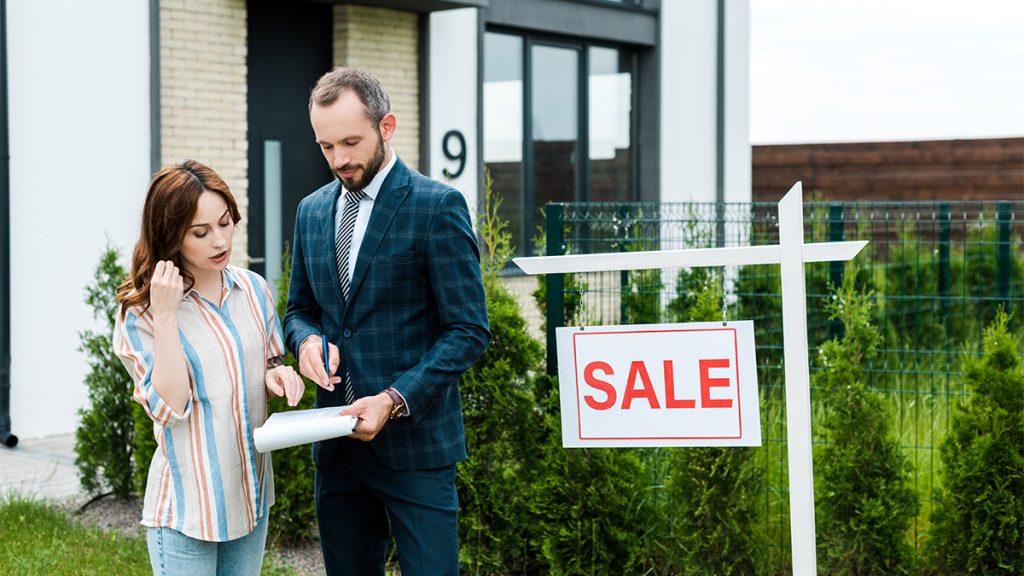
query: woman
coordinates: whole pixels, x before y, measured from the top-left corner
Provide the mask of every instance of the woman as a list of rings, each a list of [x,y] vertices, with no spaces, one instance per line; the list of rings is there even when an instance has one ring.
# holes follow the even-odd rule
[[[267,418],[267,392],[286,397],[289,405],[296,405],[304,391],[303,380],[280,360],[284,353],[280,326],[269,286],[260,275],[229,265],[234,227],[241,220],[237,205],[226,184],[213,170],[197,162],[187,161],[160,170],[151,181],[143,210],[140,237],[133,254],[130,277],[118,288],[119,309],[113,346],[135,382],[134,397],[151,417],[158,446],[150,465],[142,515],[154,575],[259,574],[265,545],[268,514],[274,498],[270,455],[255,452],[251,432]]]

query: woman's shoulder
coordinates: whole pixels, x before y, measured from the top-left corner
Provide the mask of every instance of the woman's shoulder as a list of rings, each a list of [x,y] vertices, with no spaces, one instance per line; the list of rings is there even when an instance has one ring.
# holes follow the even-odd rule
[[[140,330],[143,332],[152,332],[152,314],[147,307],[141,304],[124,307],[119,305],[117,313],[115,316],[115,333],[125,336],[136,334]]]
[[[141,304],[142,303],[129,306],[125,306],[119,302],[118,307],[118,318],[121,319],[131,318],[136,319],[145,317],[149,315],[148,306]],[[128,296],[132,296],[135,292],[128,294]]]

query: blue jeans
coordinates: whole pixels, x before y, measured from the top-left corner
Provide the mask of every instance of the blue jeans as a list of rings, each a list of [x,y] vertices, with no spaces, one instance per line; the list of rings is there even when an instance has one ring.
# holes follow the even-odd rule
[[[268,513],[259,520],[253,532],[245,536],[225,542],[212,542],[195,539],[169,528],[147,528],[147,543],[154,576],[256,576],[260,574],[266,539]]]

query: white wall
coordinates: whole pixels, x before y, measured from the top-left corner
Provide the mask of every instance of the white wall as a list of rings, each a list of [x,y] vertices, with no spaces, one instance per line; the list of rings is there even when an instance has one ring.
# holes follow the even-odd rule
[[[459,177],[450,182],[466,196],[471,213],[479,211],[480,194],[478,190],[479,171],[477,120],[478,102],[478,39],[479,35],[478,8],[464,8],[430,13],[429,19],[429,79],[430,165],[429,176],[441,181],[449,181],[442,170],[455,171],[459,164],[445,156],[443,150],[443,137],[449,130],[458,130],[465,137],[466,153],[465,169]],[[448,148],[453,154],[458,152],[458,145],[453,137]]]
[[[88,371],[85,355],[78,351],[80,330],[98,327],[84,301],[84,291],[108,242],[122,250],[124,265],[136,238],[141,208],[150,174],[148,3],[138,0],[33,0],[7,3],[11,212],[11,281],[12,335],[11,414],[12,433],[26,439],[75,432],[79,411],[88,401],[84,378]]]
[[[750,202],[752,198],[752,148],[749,141],[750,47],[750,6],[748,0],[726,0],[725,5],[726,39],[725,50],[725,89],[726,93],[725,112],[725,164],[724,193],[726,202]]]
[[[717,0],[663,1],[661,8],[661,201],[693,201],[714,202],[716,198]],[[725,198],[727,202],[749,201],[751,197],[751,151],[748,136],[749,66],[749,0],[728,0],[726,4],[725,85]]]

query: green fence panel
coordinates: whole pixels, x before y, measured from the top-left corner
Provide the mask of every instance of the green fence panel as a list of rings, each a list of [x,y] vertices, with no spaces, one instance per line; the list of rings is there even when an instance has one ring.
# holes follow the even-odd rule
[[[876,388],[893,402],[903,446],[915,468],[914,485],[923,503],[911,536],[916,543],[925,530],[938,477],[938,446],[947,431],[950,408],[965,394],[959,375],[960,353],[980,350],[981,333],[1001,305],[1010,312],[1014,329],[1020,330],[1024,314],[1024,202],[805,202],[805,241],[869,240],[867,248],[850,263],[815,263],[806,265],[808,333],[812,371],[820,344],[842,333],[822,311],[829,284],[840,284],[843,274],[856,274],[857,285],[875,294],[875,318],[884,338],[877,359],[867,368]],[[586,253],[778,244],[777,204],[771,203],[641,203],[566,203],[547,206],[547,254]],[[765,500],[765,520],[775,544],[787,548],[789,538],[780,280],[778,266],[750,266],[725,270],[729,317],[754,320],[762,405],[763,444],[759,461],[769,481]],[[566,318],[562,307],[569,292],[580,301],[582,322],[592,325],[675,321],[672,303],[685,296],[687,286],[707,280],[709,274],[700,270],[667,269],[663,270],[584,274],[559,288],[551,274],[547,281],[547,321],[549,368],[554,367],[554,328],[577,320]],[[556,303],[554,292],[564,290],[563,301]]]

